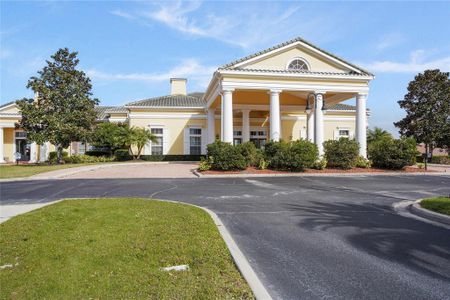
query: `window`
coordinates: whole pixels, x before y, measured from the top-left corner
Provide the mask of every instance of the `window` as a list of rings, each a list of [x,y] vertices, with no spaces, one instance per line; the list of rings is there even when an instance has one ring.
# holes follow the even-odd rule
[[[306,62],[304,60],[300,59],[293,59],[289,64],[287,69],[290,70],[308,70],[308,66]]]
[[[26,139],[27,137],[27,133],[24,131],[15,131],[15,138]]]
[[[190,137],[189,135],[190,149],[190,155],[200,155],[201,153],[201,139],[202,129],[200,128],[190,128],[189,131]]]
[[[84,142],[79,142],[78,147],[78,154],[85,154],[86,150],[86,143]]]
[[[240,130],[235,130],[237,131],[233,131],[233,145],[238,145],[242,143],[242,131]]]
[[[254,143],[257,148],[262,149],[263,149],[266,143],[266,131],[264,130],[259,130],[257,131],[251,131],[250,134],[250,141]]]
[[[151,155],[162,155],[163,153],[163,128],[151,128],[151,132],[156,138],[156,142],[152,142],[151,145]]]
[[[339,130],[339,137],[348,137],[346,138],[350,137],[350,131],[347,129],[343,130]]]

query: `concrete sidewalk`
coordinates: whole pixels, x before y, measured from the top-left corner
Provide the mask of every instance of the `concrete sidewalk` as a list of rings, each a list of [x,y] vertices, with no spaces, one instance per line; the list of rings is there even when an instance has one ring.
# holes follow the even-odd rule
[[[28,204],[6,205],[1,205],[0,208],[0,223],[2,223],[15,216],[26,213],[39,208],[58,202],[59,201],[53,201],[51,202],[42,203]]]

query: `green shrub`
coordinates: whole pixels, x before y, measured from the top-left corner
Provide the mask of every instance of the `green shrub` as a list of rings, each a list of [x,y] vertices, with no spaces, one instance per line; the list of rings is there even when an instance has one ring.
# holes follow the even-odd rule
[[[87,151],[86,150],[85,155],[92,156],[97,156],[95,157],[104,156],[110,156],[110,152],[101,150],[89,150],[91,151]]]
[[[239,148],[227,143],[219,141],[214,142],[214,143],[207,145],[207,156],[211,161],[211,169],[216,170],[241,170],[246,169],[247,165],[247,161],[241,153]]]
[[[202,157],[206,157],[203,155],[141,155],[140,159],[146,161],[200,161]]]
[[[249,166],[257,167],[259,162],[259,155],[261,155],[261,152],[258,152],[258,150],[253,142],[246,142],[235,146],[243,156],[246,162],[246,165]]]
[[[208,158],[202,157],[199,164],[198,170],[201,171],[206,171],[211,169],[212,165],[212,157]]]
[[[350,169],[356,166],[359,150],[359,144],[355,140],[351,140],[343,137],[338,140],[329,140],[324,142],[324,150],[325,154],[324,156],[327,161],[327,166],[330,167],[344,169]]]
[[[78,155],[74,155],[65,158],[65,162],[68,163],[78,164],[79,163],[93,163],[106,162],[110,162],[114,160],[113,158],[102,156],[91,156],[83,154],[76,154]]]
[[[450,165],[450,157],[448,156],[447,156],[436,155],[431,158],[431,163],[438,164],[443,164]]]
[[[314,169],[320,170],[324,170],[326,167],[327,166],[327,162],[325,158],[320,159],[316,160],[316,161],[313,166]]]
[[[416,144],[415,140],[411,138],[404,138],[398,139],[388,138],[384,138],[370,144],[368,149],[369,159],[371,160],[374,167],[388,169],[401,169],[406,166],[414,165],[416,162],[416,157],[417,153]]]
[[[359,155],[356,161],[356,165],[355,166],[359,168],[370,168],[372,164],[371,161]]]
[[[129,154],[129,150],[127,149],[118,149],[114,151],[114,156],[117,161],[126,161],[131,160],[134,158]]]
[[[265,148],[266,152],[265,154],[270,168],[281,170],[300,171],[306,168],[311,168],[318,159],[318,148],[312,143],[305,140],[296,140],[298,141],[286,142],[282,141],[278,142],[271,142],[267,144]]]
[[[49,159],[48,157],[49,162],[53,164],[53,163],[57,163],[57,153],[56,151],[53,151],[49,152]],[[66,160],[68,156],[68,152],[64,151],[62,153],[62,158],[64,162]]]

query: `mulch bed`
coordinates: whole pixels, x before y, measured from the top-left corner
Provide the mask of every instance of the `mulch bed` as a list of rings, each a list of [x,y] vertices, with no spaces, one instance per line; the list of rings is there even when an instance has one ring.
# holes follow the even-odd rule
[[[302,172],[296,172],[286,171],[272,170],[268,169],[262,170],[250,167],[245,170],[231,171],[219,171],[211,170],[199,172],[202,174],[207,175],[239,174],[281,174],[304,173],[366,173],[385,173],[389,172],[404,173],[414,173],[435,172],[435,171],[420,169],[416,167],[406,167],[402,170],[391,170],[372,168],[355,168],[347,170],[329,168],[322,170],[311,169],[307,169]]]

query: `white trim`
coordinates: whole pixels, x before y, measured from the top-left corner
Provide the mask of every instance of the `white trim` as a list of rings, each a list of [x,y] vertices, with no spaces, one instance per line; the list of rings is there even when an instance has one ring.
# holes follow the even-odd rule
[[[130,114],[130,118],[137,118],[137,119],[141,118],[164,119],[206,119],[206,115],[204,114]]]
[[[0,117],[5,118],[20,118],[22,117],[20,113],[0,113]]]
[[[346,73],[340,74],[334,74],[310,73],[302,73],[284,72],[280,72],[280,70],[266,71],[260,71],[244,70],[220,70],[222,75],[242,75],[259,76],[282,77],[283,79],[296,78],[294,79],[303,78],[312,78],[324,80],[332,79],[335,80],[353,80],[368,81],[373,79],[375,77],[368,75],[351,75]]]
[[[241,62],[232,65],[233,67],[237,67],[248,64],[255,61],[261,60],[266,57],[271,56],[279,52],[282,52],[291,48],[295,48],[300,45],[309,50],[337,64],[345,67],[358,73],[362,73],[362,70],[354,67],[344,62],[340,59],[337,59],[313,47],[306,44],[301,41],[296,41],[287,45],[273,50],[258,56],[253,57]]]
[[[321,83],[313,84],[305,84],[300,82],[296,83],[281,82],[279,83],[253,82],[226,81],[222,83],[223,86],[230,87],[237,89],[258,90],[265,90],[276,89],[294,91],[316,91],[318,90],[332,92],[344,92],[349,93],[368,92],[369,88],[368,86],[354,85],[329,85]]]
[[[177,106],[176,107],[172,106],[124,106],[127,108],[135,109],[139,110],[139,109],[143,110],[156,109],[166,109],[181,110],[190,109],[203,110],[204,108],[204,106],[187,107]]]
[[[10,107],[15,106],[16,106],[16,102],[13,102],[0,108],[0,111],[2,111]]]

